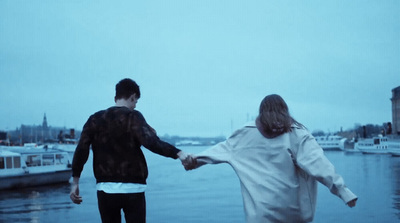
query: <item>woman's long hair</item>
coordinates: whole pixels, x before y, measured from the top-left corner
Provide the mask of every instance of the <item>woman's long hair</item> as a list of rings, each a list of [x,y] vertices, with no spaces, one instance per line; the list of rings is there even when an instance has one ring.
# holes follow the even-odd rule
[[[270,137],[267,138],[272,138],[280,135],[287,132],[290,132],[292,124],[296,125],[304,129],[304,126],[293,118],[290,115],[288,107],[286,103],[282,98],[282,97],[276,94],[272,94],[265,97],[260,104],[259,113],[257,120],[261,126],[264,133]]]

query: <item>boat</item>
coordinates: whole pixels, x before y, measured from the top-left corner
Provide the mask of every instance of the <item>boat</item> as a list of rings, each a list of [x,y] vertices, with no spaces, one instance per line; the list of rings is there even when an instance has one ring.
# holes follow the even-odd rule
[[[77,146],[76,144],[51,144],[46,146],[48,146],[48,148],[53,148],[51,149],[61,151],[63,152],[67,152],[71,161],[73,160],[74,153]]]
[[[365,139],[363,139],[356,143],[355,144],[355,149],[359,149],[362,153],[381,154],[391,154],[394,156],[400,156],[400,140],[393,139],[386,137],[385,137],[380,136],[371,138]]]
[[[323,150],[344,150],[344,146],[345,142],[347,139],[337,135],[326,135],[324,136],[316,136],[314,137]]]
[[[390,139],[389,137],[388,142],[388,149],[389,153],[393,156],[400,156],[400,140],[398,139]]]
[[[26,187],[68,182],[70,179],[72,174],[71,165],[71,160],[67,152],[60,151],[47,148],[23,147],[7,147],[0,147],[0,190],[21,188]]]
[[[202,144],[201,142],[193,140],[182,140],[177,142],[176,141],[175,146],[201,146]]]
[[[356,148],[355,147],[356,140],[354,138],[350,140],[346,140],[344,144],[344,149],[343,151],[347,153],[358,153],[362,151],[360,151]]]

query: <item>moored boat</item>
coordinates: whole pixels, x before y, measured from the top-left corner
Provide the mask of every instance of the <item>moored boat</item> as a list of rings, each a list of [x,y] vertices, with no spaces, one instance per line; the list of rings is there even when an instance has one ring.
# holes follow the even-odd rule
[[[316,136],[314,137],[323,150],[344,150],[344,146],[346,139],[337,135],[328,135],[324,136]]]
[[[351,139],[353,140],[346,140],[344,146],[344,152],[349,153],[355,153],[362,152],[360,151],[356,148],[355,147],[355,143],[356,143],[355,139]]]
[[[77,146],[76,144],[52,144],[48,145],[48,148],[53,148],[51,149],[61,151],[63,152],[67,152],[72,163],[74,153]]]
[[[355,144],[355,149],[359,150],[363,153],[382,154],[386,154],[399,155],[400,157],[400,140],[390,139],[386,137],[372,137],[374,138],[364,139],[361,140]]]
[[[71,177],[71,161],[67,152],[59,151],[50,149],[40,148],[12,147],[0,147],[0,189],[10,189],[58,183],[68,182]]]
[[[400,140],[398,139],[390,139],[389,137],[388,142],[389,145],[388,148],[389,153],[393,156],[400,156]]]

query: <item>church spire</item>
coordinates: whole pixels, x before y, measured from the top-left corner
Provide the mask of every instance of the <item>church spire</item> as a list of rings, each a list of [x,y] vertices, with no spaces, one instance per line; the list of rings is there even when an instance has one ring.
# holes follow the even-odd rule
[[[48,127],[46,115],[46,113],[44,113],[43,123],[42,124],[42,128],[46,130]]]
[[[47,121],[46,113],[44,113],[43,121],[42,126],[42,142],[46,142],[44,141],[48,139],[50,134],[49,133],[49,129]]]

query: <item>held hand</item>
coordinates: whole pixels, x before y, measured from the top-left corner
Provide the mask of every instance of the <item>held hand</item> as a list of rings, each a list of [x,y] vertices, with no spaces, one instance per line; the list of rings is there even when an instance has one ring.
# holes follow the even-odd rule
[[[83,197],[79,196],[79,184],[77,183],[72,183],[71,187],[70,198],[71,199],[73,203],[78,204],[80,204],[82,202],[82,198]]]
[[[346,204],[350,207],[351,207],[351,208],[356,206],[356,203],[357,199],[354,199],[350,201]]]
[[[197,164],[197,162],[195,158],[190,154],[186,154],[185,152],[181,151],[178,154],[180,160],[181,160],[183,167],[184,165],[185,170],[191,170],[196,168]]]
[[[185,170],[192,170],[196,168],[197,168],[197,161],[190,153],[183,163]]]

